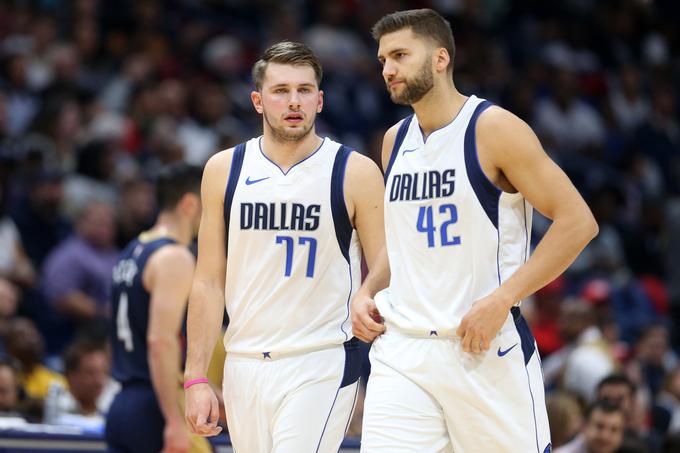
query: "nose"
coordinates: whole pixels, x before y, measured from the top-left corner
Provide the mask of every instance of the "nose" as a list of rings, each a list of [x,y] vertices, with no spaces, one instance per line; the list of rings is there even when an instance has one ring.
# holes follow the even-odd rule
[[[289,109],[294,110],[298,110],[300,107],[301,102],[300,99],[299,93],[295,90],[291,90],[291,94],[289,100]]]
[[[392,63],[390,59],[388,59],[383,66],[382,73],[383,77],[385,78],[394,77],[396,74],[396,68],[393,62]]]

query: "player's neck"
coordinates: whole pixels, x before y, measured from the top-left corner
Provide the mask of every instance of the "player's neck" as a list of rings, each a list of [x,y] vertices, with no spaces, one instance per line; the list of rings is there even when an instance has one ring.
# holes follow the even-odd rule
[[[445,126],[454,120],[466,101],[467,97],[458,92],[454,84],[452,83],[437,84],[419,101],[412,105],[418,120],[419,125],[425,138],[432,132]]]
[[[156,223],[147,233],[149,236],[166,237],[173,239],[177,242],[187,246],[191,243],[193,239],[191,227],[187,222],[183,222],[175,213],[165,212],[161,212]]]
[[[266,157],[276,164],[282,171],[287,172],[291,167],[300,162],[313,153],[321,146],[323,139],[316,134],[313,128],[308,135],[299,141],[284,141],[278,140],[271,134],[264,133],[261,144],[262,151]]]

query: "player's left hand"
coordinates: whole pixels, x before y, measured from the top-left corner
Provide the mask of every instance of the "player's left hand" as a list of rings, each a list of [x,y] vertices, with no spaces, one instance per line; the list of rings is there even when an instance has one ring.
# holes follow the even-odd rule
[[[495,337],[506,320],[509,312],[509,306],[507,302],[502,300],[493,294],[490,295],[475,302],[469,311],[463,318],[456,332],[461,339],[462,350],[471,353],[480,353],[488,350],[491,342]]]

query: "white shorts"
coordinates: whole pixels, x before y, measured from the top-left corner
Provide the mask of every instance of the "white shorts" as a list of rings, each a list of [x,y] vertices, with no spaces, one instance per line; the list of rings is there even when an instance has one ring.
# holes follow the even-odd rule
[[[273,353],[261,357],[227,354],[224,373],[223,392],[230,437],[235,453],[334,453],[338,451],[350,421],[356,400],[360,367],[358,344],[356,351],[340,345],[316,351],[278,357]]]
[[[482,452],[542,453],[551,451],[549,427],[544,398],[544,390],[539,358],[535,342],[523,318],[514,310],[516,328],[504,329],[491,343],[491,348],[484,354],[476,355],[463,352],[458,338],[440,338],[433,339],[409,337],[389,329],[375,341],[370,352],[371,370],[364,409],[362,442],[361,451],[366,453],[433,452],[475,453]]]

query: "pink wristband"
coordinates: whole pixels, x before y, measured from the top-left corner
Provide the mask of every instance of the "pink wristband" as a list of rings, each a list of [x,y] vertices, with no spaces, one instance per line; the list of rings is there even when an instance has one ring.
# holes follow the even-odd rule
[[[197,378],[189,380],[185,382],[184,381],[183,387],[185,390],[192,386],[196,384],[207,383],[209,383],[209,379],[205,377],[201,377],[203,378]]]

